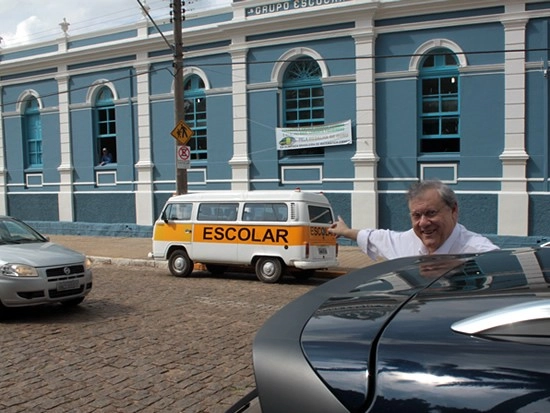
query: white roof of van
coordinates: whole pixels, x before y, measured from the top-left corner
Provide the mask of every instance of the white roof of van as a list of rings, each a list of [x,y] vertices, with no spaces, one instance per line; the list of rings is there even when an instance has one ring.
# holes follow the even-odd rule
[[[226,190],[222,191],[210,191],[191,193],[173,196],[167,202],[213,201],[267,201],[278,202],[293,201],[305,201],[327,203],[328,201],[322,193],[305,192],[298,190],[269,190],[239,191]]]

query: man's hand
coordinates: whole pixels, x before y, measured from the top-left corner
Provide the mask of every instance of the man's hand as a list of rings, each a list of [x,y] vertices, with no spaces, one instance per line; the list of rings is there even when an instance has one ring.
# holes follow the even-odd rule
[[[349,228],[343,219],[339,215],[337,219],[331,226],[328,231],[332,234],[336,235],[338,237],[343,237],[355,240],[357,239],[357,235],[359,231],[354,229]]]

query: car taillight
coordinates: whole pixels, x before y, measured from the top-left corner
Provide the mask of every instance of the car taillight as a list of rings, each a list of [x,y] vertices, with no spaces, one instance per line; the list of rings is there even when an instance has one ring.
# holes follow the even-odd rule
[[[310,246],[309,243],[305,243],[305,258],[308,259],[309,259],[310,250]]]

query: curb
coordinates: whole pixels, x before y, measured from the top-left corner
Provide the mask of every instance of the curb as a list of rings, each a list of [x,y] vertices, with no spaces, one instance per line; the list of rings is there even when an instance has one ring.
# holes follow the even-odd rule
[[[115,265],[124,266],[140,266],[158,268],[168,268],[167,262],[161,261],[157,261],[149,259],[138,259],[120,258],[116,258],[93,256],[89,256],[93,264]]]
[[[89,256],[93,264],[95,264],[125,266],[138,266],[155,268],[168,269],[168,265],[167,261],[154,260],[150,259],[115,258],[95,256]],[[322,278],[332,278],[344,275],[356,268],[330,268],[325,270],[320,270],[316,272],[315,277]],[[205,265],[197,262],[194,266],[194,271],[206,271]]]

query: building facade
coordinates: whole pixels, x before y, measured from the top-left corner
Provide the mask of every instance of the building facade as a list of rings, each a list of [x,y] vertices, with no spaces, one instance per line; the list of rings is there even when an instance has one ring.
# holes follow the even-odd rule
[[[174,91],[173,50],[165,40],[173,40],[173,27],[168,21],[154,25],[146,19],[132,25],[73,37],[66,33],[54,41],[0,50],[0,212],[37,223],[45,232],[89,233],[149,230],[167,198],[174,194],[180,150],[171,134],[174,128],[174,93],[184,93],[186,123],[193,131],[186,175],[188,192],[224,189],[295,189],[324,192],[336,210],[351,226],[407,229],[410,225],[404,194],[413,181],[436,177],[450,184],[459,197],[460,221],[474,231],[497,236],[543,237],[550,233],[546,212],[550,207],[550,149],[548,64],[550,49],[550,1],[508,0],[469,1],[435,0],[424,1],[318,0],[288,1],[249,0],[233,2],[205,13],[188,16],[183,25],[184,61],[184,91]],[[345,140],[331,140],[333,132],[343,125],[351,125]],[[101,166],[102,149],[109,151],[112,161]],[[303,133],[299,139],[292,136],[293,128]]]

